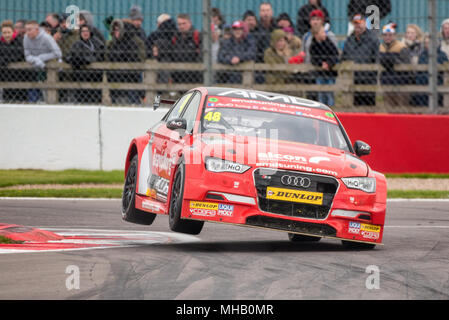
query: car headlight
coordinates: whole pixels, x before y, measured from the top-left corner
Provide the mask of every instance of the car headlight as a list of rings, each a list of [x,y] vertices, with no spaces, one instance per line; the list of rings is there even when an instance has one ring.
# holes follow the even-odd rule
[[[376,190],[376,182],[375,178],[359,177],[352,177],[348,178],[342,178],[342,180],[346,186],[348,188],[361,190],[368,193],[374,193]]]
[[[246,165],[217,158],[209,157],[207,157],[205,163],[206,168],[208,171],[220,173],[221,172],[242,173],[243,173],[250,169],[251,167]]]

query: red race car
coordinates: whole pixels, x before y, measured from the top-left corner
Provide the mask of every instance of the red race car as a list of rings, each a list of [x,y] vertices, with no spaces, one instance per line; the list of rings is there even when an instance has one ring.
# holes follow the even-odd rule
[[[287,232],[291,241],[317,241],[323,238],[341,239],[346,246],[361,248],[373,248],[382,241],[386,209],[387,188],[385,176],[371,169],[360,157],[371,152],[370,146],[357,140],[353,147],[335,112],[321,103],[292,96],[243,89],[201,87],[189,91],[176,101],[159,101],[155,107],[161,102],[173,104],[166,115],[143,136],[133,139],[126,157],[124,190],[122,200],[122,216],[125,221],[150,225],[157,214],[169,215],[169,228],[177,233],[200,234],[205,221],[218,222]]]

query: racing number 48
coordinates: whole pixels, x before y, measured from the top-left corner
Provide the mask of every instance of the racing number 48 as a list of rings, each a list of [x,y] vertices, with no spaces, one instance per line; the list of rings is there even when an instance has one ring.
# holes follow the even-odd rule
[[[219,112],[209,112],[205,115],[204,119],[210,122],[219,122],[221,119],[221,113]]]

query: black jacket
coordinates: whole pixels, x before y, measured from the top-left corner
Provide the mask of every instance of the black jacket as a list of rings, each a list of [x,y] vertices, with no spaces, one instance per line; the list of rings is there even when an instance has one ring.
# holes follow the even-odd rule
[[[321,1],[319,0],[318,1],[318,6],[312,6],[311,4],[307,4],[301,7],[298,12],[297,17],[297,28],[298,34],[302,39],[302,36],[310,30],[310,13],[315,10],[319,9],[319,10],[323,11],[325,19],[325,24],[330,23],[330,19],[329,14],[327,10],[324,6],[321,5]]]
[[[338,62],[338,58],[339,54],[338,50],[334,43],[327,37],[325,41],[319,42],[313,37],[312,42],[310,49],[311,61],[313,65],[320,67],[322,66],[323,62],[327,63],[331,69]],[[332,77],[336,76],[336,72],[332,71],[326,71],[317,71],[315,76],[321,76]]]
[[[81,39],[74,43],[70,50],[67,58],[67,62],[72,65],[73,69],[78,69],[89,64],[93,62],[100,62],[104,60],[105,47],[103,43],[99,39],[95,37],[91,37],[87,42]]]
[[[171,42],[177,30],[177,27],[173,19],[168,19],[161,24],[155,31],[150,34],[146,40],[147,51],[148,53],[148,58],[152,58],[152,49],[154,45],[157,45],[159,49],[159,56],[163,56],[165,57],[169,56],[168,52],[170,51]],[[161,59],[165,61],[169,59],[167,59]]]
[[[373,31],[367,29],[358,39],[353,32],[346,40],[341,60],[344,61],[353,61],[360,64],[374,64],[378,62],[379,58],[379,40]],[[370,71],[354,71],[355,84],[377,84],[377,73]]]
[[[9,44],[0,40],[0,81],[28,81],[24,74],[27,74],[27,71],[21,70],[6,69],[7,65],[11,63],[25,61],[24,54],[22,39],[16,36]]]
[[[19,37],[15,37],[10,43],[7,43],[2,40],[0,43],[0,67],[6,66],[10,63],[16,62],[25,61],[24,54],[23,42]]]
[[[201,53],[202,43],[201,39],[201,35],[199,31],[192,28],[188,33],[176,32],[172,39],[172,48],[171,57],[173,62],[199,62],[202,58]]]

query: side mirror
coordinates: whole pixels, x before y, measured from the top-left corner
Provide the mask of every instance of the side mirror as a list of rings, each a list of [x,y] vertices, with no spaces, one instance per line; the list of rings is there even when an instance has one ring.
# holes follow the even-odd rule
[[[167,128],[174,131],[182,131],[182,132],[186,131],[187,127],[187,123],[185,119],[179,118],[175,118],[177,119],[173,119],[167,122]]]
[[[356,141],[354,144],[354,148],[356,155],[360,157],[368,155],[371,153],[371,147],[366,143],[362,141]]]

